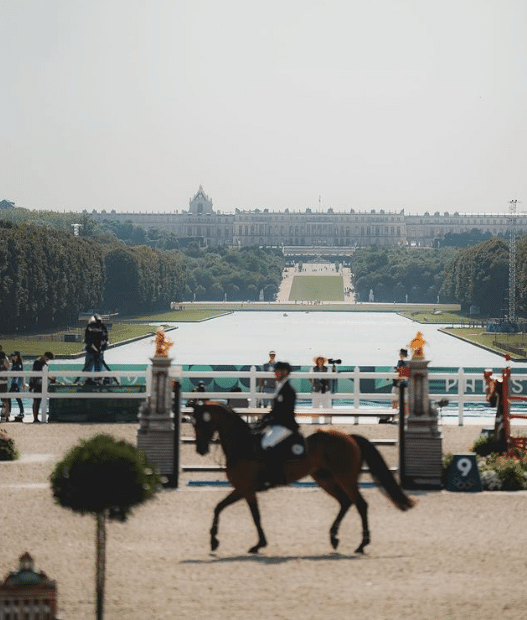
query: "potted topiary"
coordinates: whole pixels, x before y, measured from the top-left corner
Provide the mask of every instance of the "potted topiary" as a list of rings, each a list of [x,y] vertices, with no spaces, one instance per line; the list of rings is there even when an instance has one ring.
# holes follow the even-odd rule
[[[134,507],[154,497],[162,483],[156,467],[141,450],[126,441],[118,440],[107,434],[100,434],[87,441],[83,441],[69,451],[66,455],[56,466],[50,477],[53,496],[60,505],[82,514],[92,513],[96,518],[96,619],[102,620],[104,603],[106,524],[107,519],[125,522]]]

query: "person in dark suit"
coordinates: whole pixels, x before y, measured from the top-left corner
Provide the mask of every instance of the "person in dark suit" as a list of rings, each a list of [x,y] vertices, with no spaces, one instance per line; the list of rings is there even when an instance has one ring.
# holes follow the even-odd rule
[[[264,457],[267,463],[267,475],[263,485],[268,487],[286,483],[284,469],[284,464],[277,447],[287,438],[300,428],[295,418],[296,392],[289,382],[289,375],[292,367],[286,362],[276,362],[274,372],[277,382],[276,391],[272,403],[272,409],[262,417],[261,426],[268,429],[262,437],[261,446],[264,451]]]

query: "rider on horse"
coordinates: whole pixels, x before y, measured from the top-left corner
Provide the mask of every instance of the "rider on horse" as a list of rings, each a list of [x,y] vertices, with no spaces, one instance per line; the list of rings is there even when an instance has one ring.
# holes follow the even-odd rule
[[[276,362],[274,372],[277,382],[276,391],[274,395],[271,410],[263,416],[259,426],[269,428],[262,437],[261,446],[264,451],[264,457],[267,463],[266,479],[263,484],[268,487],[282,484],[286,484],[284,468],[284,457],[279,448],[285,439],[298,432],[299,426],[295,418],[295,412],[296,392],[289,382],[289,375],[292,367],[286,362]],[[304,453],[304,446],[300,445],[297,451],[302,451],[294,456],[298,457]]]

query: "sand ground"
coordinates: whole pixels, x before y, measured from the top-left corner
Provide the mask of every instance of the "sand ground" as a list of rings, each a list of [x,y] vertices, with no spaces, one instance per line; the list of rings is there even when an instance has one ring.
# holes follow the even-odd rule
[[[443,491],[413,493],[420,501],[413,510],[401,514],[375,487],[363,490],[369,507],[372,542],[363,557],[353,553],[360,539],[360,523],[357,511],[351,510],[341,526],[339,550],[332,552],[327,531],[338,510],[335,501],[317,488],[284,488],[260,494],[260,508],[269,546],[256,557],[246,553],[257,537],[246,505],[240,503],[225,510],[220,523],[220,547],[214,555],[210,555],[208,534],[214,506],[228,493],[224,487],[191,488],[185,483],[196,474],[184,474],[178,490],[163,491],[155,500],[139,508],[125,524],[112,523],[108,527],[106,620],[180,619],[185,620],[311,619],[428,620],[522,619],[527,617],[526,560],[524,545],[527,541],[527,492],[463,494]],[[18,566],[18,557],[25,551],[32,553],[38,567],[58,582],[60,616],[65,620],[82,620],[94,618],[94,518],[73,513],[54,504],[47,479],[56,461],[79,440],[104,431],[136,443],[136,425],[9,424],[2,425],[15,439],[22,455],[20,461],[0,464],[0,503],[1,531],[0,579]],[[481,430],[477,426],[443,428],[443,451],[465,452]],[[371,438],[394,436],[398,430],[392,425],[362,425],[350,429]],[[184,464],[203,462],[191,446],[183,447]],[[382,448],[388,462],[396,463],[396,448]],[[222,479],[222,474],[200,475],[209,479]],[[220,461],[222,456],[216,451],[209,459]]]

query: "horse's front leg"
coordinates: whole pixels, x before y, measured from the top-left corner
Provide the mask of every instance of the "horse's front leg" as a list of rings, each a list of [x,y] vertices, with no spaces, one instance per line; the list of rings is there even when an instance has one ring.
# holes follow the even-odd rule
[[[236,502],[240,500],[242,496],[239,491],[235,489],[226,497],[220,502],[216,505],[214,512],[214,516],[212,526],[210,531],[211,551],[215,551],[219,545],[219,541],[217,537],[219,521],[219,516],[223,509]]]
[[[249,553],[257,554],[260,548],[267,546],[267,542],[264,531],[261,526],[260,514],[256,494],[246,498],[258,533],[259,538],[257,544],[249,549]]]

